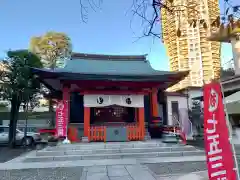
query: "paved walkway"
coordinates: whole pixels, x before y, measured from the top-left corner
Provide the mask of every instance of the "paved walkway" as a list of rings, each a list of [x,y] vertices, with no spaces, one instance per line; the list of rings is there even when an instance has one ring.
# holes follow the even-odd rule
[[[150,171],[147,167],[140,165],[123,165],[101,166],[79,167],[59,167],[55,168],[27,169],[4,170],[0,170],[0,174],[1,180],[189,180],[207,180],[207,176],[206,172],[193,173],[186,175],[181,174],[161,175],[157,175]]]
[[[36,156],[36,151],[32,151],[19,157],[5,163],[0,163],[0,179],[3,180],[189,180],[208,180],[207,176],[205,162],[205,156],[167,157],[141,158],[139,159],[136,158],[116,159],[74,160],[41,162],[25,162],[26,158]]]
[[[142,167],[139,165],[114,165],[112,166],[96,166],[88,167],[84,168],[83,174],[81,178],[81,180],[98,180],[96,179],[103,180],[156,180],[152,174],[146,169]]]
[[[204,158],[196,157],[195,161],[198,160],[198,163],[194,162],[194,158],[190,159],[185,157],[185,159],[179,158],[148,158],[143,159],[140,161],[135,159],[97,160],[63,161],[65,162],[37,162],[25,163],[21,162],[25,157],[35,152],[30,153],[26,155],[5,163],[0,163],[0,174],[1,180],[177,180],[185,174],[190,174],[191,172],[203,170],[204,164]],[[200,176],[189,179],[199,180],[207,179],[207,172],[201,172]],[[182,177],[186,180],[189,177]]]

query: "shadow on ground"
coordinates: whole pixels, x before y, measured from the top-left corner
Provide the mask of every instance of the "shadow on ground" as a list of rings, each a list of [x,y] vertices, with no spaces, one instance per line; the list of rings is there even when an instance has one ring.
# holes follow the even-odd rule
[[[200,149],[204,149],[204,140],[202,139],[198,139],[200,140],[188,140],[187,143],[189,145],[191,145],[195,147]]]
[[[161,175],[178,174],[186,174],[198,171],[203,171],[207,170],[206,162],[204,161],[196,161],[194,162],[178,162],[164,163],[146,164],[145,164],[151,171],[157,175]]]
[[[0,148],[0,163],[3,163],[13,159],[23,154],[24,153],[30,152],[30,151],[34,149],[32,148],[17,147],[13,149],[6,146],[1,145]]]

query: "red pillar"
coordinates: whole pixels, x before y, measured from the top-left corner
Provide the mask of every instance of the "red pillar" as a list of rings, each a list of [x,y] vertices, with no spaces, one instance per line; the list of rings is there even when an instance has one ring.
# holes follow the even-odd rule
[[[84,135],[86,138],[87,136],[90,142],[89,132],[90,124],[90,107],[84,107]]]
[[[152,116],[154,117],[158,117],[158,107],[157,94],[157,90],[155,89],[153,89],[151,97],[152,104],[151,102],[152,108]]]
[[[154,124],[159,124],[160,122],[160,118],[158,112],[158,105],[157,94],[158,90],[157,89],[153,89],[151,93],[151,113],[152,117],[151,118],[151,122]]]
[[[144,111],[144,107],[140,107],[142,108],[138,108],[138,118],[139,126],[141,134],[140,140],[144,140],[145,132],[145,118]]]

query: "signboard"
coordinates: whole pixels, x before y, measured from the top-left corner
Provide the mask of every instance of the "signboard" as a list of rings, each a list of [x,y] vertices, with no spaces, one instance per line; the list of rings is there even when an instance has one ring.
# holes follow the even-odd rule
[[[68,109],[67,102],[65,101],[59,101],[57,106],[56,109],[56,135],[59,137],[66,137],[67,135],[67,131],[68,115],[67,117]]]
[[[229,133],[225,117],[225,115],[221,87],[219,83],[214,82],[204,86],[204,129],[205,149],[207,158],[208,174],[210,180],[236,180],[236,173],[234,169],[234,162],[231,144],[230,145],[229,138]]]

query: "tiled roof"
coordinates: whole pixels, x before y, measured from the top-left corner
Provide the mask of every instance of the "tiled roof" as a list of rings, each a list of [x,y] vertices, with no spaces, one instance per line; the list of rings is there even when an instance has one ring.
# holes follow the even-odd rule
[[[84,58],[84,56],[78,57],[74,56],[74,59],[72,56],[72,60],[67,61],[66,65],[64,68],[60,68],[53,70],[56,72],[67,72],[85,74],[89,74],[110,75],[144,75],[155,75],[172,74],[176,74],[176,72],[163,71],[155,70],[151,67],[150,62],[146,60],[145,56],[114,56],[117,57],[113,60],[109,59],[103,59],[108,56],[107,55],[103,55],[101,59],[89,58]],[[128,58],[130,59],[122,59],[126,57],[131,57],[134,59]]]

